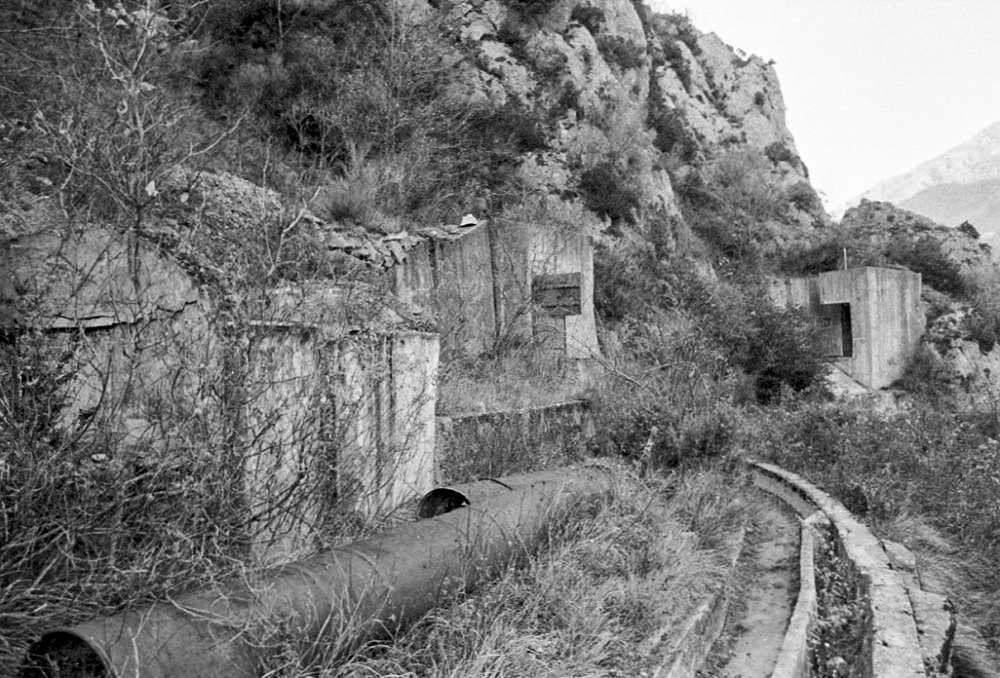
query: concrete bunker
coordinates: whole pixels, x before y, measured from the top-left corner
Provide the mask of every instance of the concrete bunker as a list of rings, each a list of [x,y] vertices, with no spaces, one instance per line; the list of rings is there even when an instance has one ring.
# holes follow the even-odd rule
[[[858,267],[849,269],[825,272],[813,277],[771,279],[770,294],[773,303],[780,306],[806,308],[816,317],[821,329],[825,353],[834,365],[863,385],[872,389],[885,388],[901,377],[911,356],[917,347],[925,327],[925,317],[920,303],[921,275],[902,268],[876,267]]]
[[[467,217],[462,224],[422,228],[410,233],[351,235],[332,233],[326,240],[332,249],[360,259],[384,273],[383,282],[400,299],[434,317],[440,333],[442,359],[485,353],[510,334],[532,337],[569,358],[588,358],[597,354],[598,348],[593,302],[593,253],[590,236],[576,229],[505,220],[478,221]]]

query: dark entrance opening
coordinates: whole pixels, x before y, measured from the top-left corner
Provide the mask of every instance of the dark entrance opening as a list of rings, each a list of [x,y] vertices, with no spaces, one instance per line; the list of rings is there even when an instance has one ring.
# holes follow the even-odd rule
[[[842,344],[842,355],[845,357],[853,357],[853,339],[850,306],[850,304],[840,304]]]

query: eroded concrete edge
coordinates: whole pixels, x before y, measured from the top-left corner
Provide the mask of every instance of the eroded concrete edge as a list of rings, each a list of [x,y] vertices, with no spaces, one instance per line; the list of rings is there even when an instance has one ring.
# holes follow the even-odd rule
[[[871,678],[926,678],[913,610],[906,588],[894,569],[880,543],[868,529],[858,521],[838,502],[803,478],[782,468],[767,463],[751,461],[755,485],[782,498],[802,516],[810,503],[823,512],[833,523],[845,552],[854,565],[862,582],[867,583],[871,620],[869,643],[871,650]]]
[[[816,521],[826,519],[817,510],[812,517],[802,520],[800,528],[799,589],[795,606],[771,678],[808,678],[810,674],[810,666],[808,642],[809,633],[817,613],[817,595],[815,581],[814,557],[817,534],[814,525]]]
[[[882,544],[893,567],[897,572],[907,590],[913,611],[920,645],[926,670],[932,675],[951,675],[951,652],[954,642],[957,626],[953,605],[945,595],[923,589],[920,578],[915,555],[903,545],[889,540],[882,540]]]

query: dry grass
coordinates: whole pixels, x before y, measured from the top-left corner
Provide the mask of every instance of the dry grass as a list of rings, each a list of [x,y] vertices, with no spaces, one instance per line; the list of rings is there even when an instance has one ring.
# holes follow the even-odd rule
[[[438,414],[454,415],[501,411],[568,401],[579,398],[586,388],[587,379],[577,361],[561,359],[552,353],[529,343],[488,360],[480,358],[454,361],[443,367],[438,384]]]
[[[882,536],[905,545],[916,556],[922,589],[947,595],[955,606],[958,625],[953,648],[953,663],[960,676],[1000,676],[1000,663],[995,647],[991,649],[977,629],[990,629],[1000,617],[1000,597],[988,584],[986,575],[995,571],[996,563],[960,550],[953,539],[934,527],[927,518],[918,515],[904,514],[881,526]]]

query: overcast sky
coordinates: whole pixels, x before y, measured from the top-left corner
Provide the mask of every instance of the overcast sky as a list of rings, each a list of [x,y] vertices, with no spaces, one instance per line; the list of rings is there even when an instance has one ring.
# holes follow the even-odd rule
[[[775,62],[787,110],[787,121],[815,187],[824,193],[831,207],[853,197],[880,181],[903,172],[946,151],[1000,119],[1000,0],[649,0],[655,10],[687,13],[700,31],[717,33],[726,43]]]

